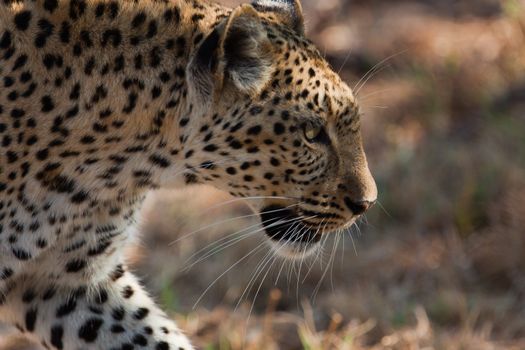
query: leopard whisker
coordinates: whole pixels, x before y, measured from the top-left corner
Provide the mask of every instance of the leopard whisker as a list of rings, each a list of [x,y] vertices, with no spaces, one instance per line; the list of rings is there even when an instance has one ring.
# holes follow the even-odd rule
[[[219,208],[225,205],[226,205],[244,200],[255,200],[268,199],[289,200],[300,200],[300,198],[298,197],[284,196],[252,196],[248,197],[245,197],[233,198],[229,200],[219,203],[209,207],[205,208],[204,211],[207,211]]]
[[[268,275],[271,270],[271,267],[275,261],[278,255],[280,249],[282,249],[285,245],[284,243],[282,246],[275,250],[274,250],[272,255],[267,259],[266,263],[262,266],[261,271],[269,264],[270,264],[270,266],[267,270],[262,279],[257,289],[250,308],[248,319],[249,320],[251,314],[257,297],[264,282],[264,281]],[[292,239],[300,235],[299,238],[300,238],[307,232],[307,228],[303,227],[299,228],[299,232],[297,232],[297,227],[299,226],[295,226],[294,233],[292,234],[290,239]]]
[[[390,60],[394,58],[407,52],[408,50],[409,49],[405,49],[397,53],[391,55],[382,60],[373,66],[355,85],[353,89],[355,92],[355,96],[358,96],[359,92],[366,83],[370,78],[368,77],[372,74],[376,74],[374,72],[377,70],[384,64]]]
[[[303,279],[302,283],[304,283],[311,272],[313,267],[314,267],[316,262],[323,249],[324,243],[321,242],[321,243],[316,254],[314,259],[307,272],[304,278]],[[321,228],[321,226],[322,228],[325,220],[327,220],[323,218],[316,233],[317,235]]]
[[[323,272],[312,294],[312,299],[314,303],[321,286],[322,282],[324,279],[329,269],[333,255],[333,247],[332,249],[332,253],[331,251],[330,256],[325,268],[324,267]]]
[[[264,269],[263,263],[269,255],[273,253],[276,254],[281,249],[285,246],[284,244],[274,251],[270,250],[269,251],[257,266],[253,275],[240,297],[238,302],[235,308],[235,310],[238,308],[244,297],[251,290],[251,286],[260,273],[261,265]],[[300,221],[304,219],[304,217],[299,217],[294,219],[290,221],[294,223],[287,229],[286,234],[291,230],[295,230],[299,225]],[[280,225],[284,222],[276,222],[276,224]]]
[[[231,238],[225,242],[222,243],[217,247],[208,252],[186,268],[184,270],[189,270],[194,266],[199,263],[238,243],[246,238],[259,232],[266,229],[262,226],[260,229],[246,233],[238,237]],[[273,225],[280,225],[284,223],[288,223],[300,220],[302,218],[295,218],[288,221],[283,221],[274,223]],[[195,254],[192,257],[205,250],[211,245],[218,243],[214,242],[212,243]],[[255,226],[259,226],[259,224],[253,225],[248,228],[241,230],[241,232],[249,229]],[[191,257],[188,259],[191,260]]]
[[[227,269],[223,272],[213,281],[210,284],[202,293],[194,304],[192,308],[194,310],[198,304],[212,287],[224,276],[243,261],[260,250],[264,247],[263,245],[259,245],[251,250],[246,254],[234,263]]]
[[[257,213],[249,214],[226,219],[207,225],[196,230],[190,232],[169,243],[170,246],[175,244],[195,234],[218,225],[224,224],[230,222],[237,220],[249,218],[259,216],[258,212]],[[270,212],[274,212],[283,211],[292,207],[300,205],[299,203],[295,203],[297,204],[292,204],[286,207],[272,211]]]

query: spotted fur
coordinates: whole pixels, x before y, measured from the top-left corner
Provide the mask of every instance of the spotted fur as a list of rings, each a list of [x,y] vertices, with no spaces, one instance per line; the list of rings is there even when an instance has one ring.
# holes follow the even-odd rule
[[[305,37],[299,1],[259,1],[233,9],[198,0],[149,1],[103,0],[2,0],[0,8],[0,318],[51,349],[191,349],[187,339],[146,294],[123,261],[123,248],[133,240],[133,220],[148,190],[207,183],[238,197],[261,197],[251,203],[260,216],[270,241],[279,244],[280,254],[291,255],[306,246],[313,247],[323,234],[349,226],[376,200],[376,189],[363,152],[359,128],[359,110],[351,90],[330,68],[314,46]]]

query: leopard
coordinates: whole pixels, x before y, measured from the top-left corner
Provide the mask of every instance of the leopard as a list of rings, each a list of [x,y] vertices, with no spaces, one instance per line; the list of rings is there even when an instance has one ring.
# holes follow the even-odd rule
[[[123,349],[192,350],[191,341],[155,302],[131,270],[125,256],[126,248],[138,240],[137,220],[146,195],[153,190],[208,184],[237,198],[252,198],[249,203],[260,221],[268,249],[290,260],[316,251],[330,233],[352,226],[377,200],[377,187],[368,165],[361,132],[361,112],[356,96],[306,35],[302,8],[299,0],[256,0],[232,8],[205,0],[1,0],[0,11],[0,320],[47,349]]]

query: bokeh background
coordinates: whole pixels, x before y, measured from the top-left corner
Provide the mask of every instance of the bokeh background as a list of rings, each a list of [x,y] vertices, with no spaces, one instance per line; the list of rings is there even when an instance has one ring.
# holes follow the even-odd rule
[[[132,265],[158,300],[169,311],[200,349],[525,349],[525,0],[303,0],[308,33],[335,69],[358,93],[363,112],[363,134],[370,165],[378,184],[380,204],[373,208],[353,231],[329,241],[316,261],[292,263],[266,259],[266,248],[246,256],[264,240],[261,234],[246,235],[257,229],[257,220],[245,204],[205,186],[178,192],[161,191],[149,197],[144,213],[142,241],[128,252]],[[242,1],[223,1],[224,5],[236,5]]]

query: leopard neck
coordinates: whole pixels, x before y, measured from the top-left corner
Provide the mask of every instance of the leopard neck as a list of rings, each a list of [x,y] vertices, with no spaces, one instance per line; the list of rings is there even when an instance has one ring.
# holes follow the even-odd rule
[[[56,193],[56,199],[40,198],[58,203],[61,196],[69,196],[64,205],[75,204],[78,208],[98,206],[102,202],[125,202],[133,198],[139,198],[150,189],[162,185],[166,173],[174,173],[183,169],[183,160],[180,156],[183,140],[179,134],[180,126],[193,113],[187,99],[186,67],[195,49],[218,22],[228,14],[229,9],[204,1],[177,0],[166,2],[111,0],[88,0],[52,1],[38,0],[32,1],[3,2],[0,6],[0,29],[7,29],[15,44],[13,53],[27,58],[26,66],[32,69],[27,75],[33,78],[26,85],[34,85],[39,92],[22,104],[24,116],[38,116],[40,133],[37,143],[31,146],[42,165],[26,184],[26,188],[33,190],[33,196],[44,196],[39,188],[47,188]],[[76,184],[69,194],[55,190],[66,180]]]

